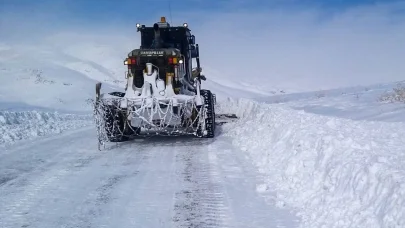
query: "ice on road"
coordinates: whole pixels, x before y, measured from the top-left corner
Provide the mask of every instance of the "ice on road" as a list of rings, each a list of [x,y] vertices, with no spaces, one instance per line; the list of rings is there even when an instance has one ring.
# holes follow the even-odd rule
[[[0,227],[39,227],[43,228],[70,227],[188,227],[298,227],[298,219],[290,212],[277,208],[260,192],[261,180],[260,176],[240,151],[232,145],[230,140],[220,135],[214,139],[199,139],[187,137],[159,137],[142,139],[118,144],[110,144],[102,151],[97,150],[96,132],[92,127],[63,133],[61,135],[20,143],[0,152]]]

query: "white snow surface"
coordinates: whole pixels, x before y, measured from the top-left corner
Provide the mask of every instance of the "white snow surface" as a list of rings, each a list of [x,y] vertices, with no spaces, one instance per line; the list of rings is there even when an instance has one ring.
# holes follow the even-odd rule
[[[0,43],[0,193],[0,227],[30,226],[53,227],[60,223],[73,226],[168,227],[173,223],[178,227],[191,227],[190,223],[226,227],[297,227],[297,222],[301,228],[326,227],[405,227],[405,153],[405,103],[384,103],[376,101],[385,92],[391,90],[394,84],[387,84],[300,93],[280,94],[293,89],[284,90],[273,85],[254,85],[234,79],[231,84],[215,69],[203,68],[208,79],[202,86],[213,90],[218,99],[217,113],[235,113],[240,120],[218,127],[218,136],[215,140],[167,139],[159,138],[122,143],[101,152],[96,150],[96,137],[91,115],[91,107],[87,100],[94,97],[95,81],[103,81],[105,91],[122,90],[123,78],[119,51],[114,51],[103,45],[80,45],[64,47],[59,50],[29,47],[15,47]]]
[[[263,183],[255,168],[245,160],[243,152],[232,146],[229,137],[218,135],[218,139],[198,139],[187,137],[152,137],[119,144],[108,144],[102,151],[98,151],[95,131],[93,126],[32,141],[26,141],[0,152],[0,227],[39,227],[43,228],[66,227],[146,227],[211,227],[292,228],[297,227],[298,219],[287,209],[280,209],[265,200],[261,193],[255,190]]]
[[[300,110],[321,115],[331,116],[355,120],[364,120],[390,122],[405,122],[405,102],[380,102],[379,99],[387,94],[392,94],[394,88],[403,87],[405,81],[400,81],[398,82],[372,85],[368,86],[359,86],[347,88],[342,88],[331,90],[326,90],[301,93],[295,93],[283,95],[278,95],[270,97],[263,97],[255,99],[255,100],[271,104],[280,104]]]
[[[90,112],[92,107],[88,104],[88,100],[94,98],[95,94],[95,84],[100,81],[104,83],[103,89],[106,91],[117,90],[122,91],[124,75],[117,76],[108,69],[99,65],[96,61],[93,61],[83,58],[82,59],[64,52],[64,50],[60,50],[49,47],[17,46],[10,45],[0,48],[0,110],[13,110],[13,104],[18,104],[18,106],[29,106],[39,108],[45,108],[52,111],[75,112]],[[120,61],[111,61],[115,63]]]
[[[66,114],[62,114],[55,112],[54,113],[38,111],[24,111],[18,112],[0,111],[0,145],[7,145],[12,144],[24,139],[31,139],[52,134],[58,134],[67,130],[83,127],[92,124],[92,116],[88,115]]]
[[[227,112],[236,113],[242,118],[238,122],[224,126],[225,135],[232,137],[234,145],[242,149],[266,178],[265,185],[261,186],[261,191],[265,190],[275,193],[274,199],[278,206],[283,207],[293,208],[302,219],[301,227],[405,227],[405,155],[403,151],[405,143],[405,123],[399,122],[392,123],[383,121],[355,120],[343,117],[338,117],[339,113],[323,115],[310,113],[292,108],[299,103],[269,104],[240,99],[230,101],[219,108],[219,112]],[[374,107],[381,105],[374,101]],[[309,105],[300,101],[302,106]],[[370,113],[376,111],[371,108]],[[387,119],[392,122],[392,117]],[[371,119],[375,115],[369,115]]]

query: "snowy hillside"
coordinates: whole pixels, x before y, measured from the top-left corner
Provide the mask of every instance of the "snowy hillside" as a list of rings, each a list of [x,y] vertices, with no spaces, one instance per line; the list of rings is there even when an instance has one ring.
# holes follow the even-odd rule
[[[247,77],[245,78],[238,75],[229,76],[226,72],[221,72],[208,66],[203,66],[203,73],[207,78],[207,83],[202,84],[220,95],[220,98],[232,97],[247,98],[256,98],[262,96],[271,96],[283,94],[288,93],[299,92],[293,89],[284,87],[280,88],[275,84],[266,83],[266,82],[257,84],[250,82],[246,82]]]
[[[98,64],[85,59],[80,59],[56,49],[44,47],[36,47],[8,46],[3,44],[0,50],[0,107],[3,111],[4,109],[23,108],[25,106],[42,108],[61,111],[76,112],[84,112],[91,110],[86,100],[94,97],[95,83],[98,81],[104,82],[113,87],[123,86],[123,83],[118,80],[111,72]],[[110,87],[105,86],[106,90]]]

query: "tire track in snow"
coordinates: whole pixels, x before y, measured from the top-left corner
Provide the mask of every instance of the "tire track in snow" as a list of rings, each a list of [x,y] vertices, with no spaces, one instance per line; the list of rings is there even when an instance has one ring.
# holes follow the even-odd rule
[[[116,144],[102,152],[96,150],[96,145],[89,145],[87,141],[95,139],[95,133],[86,131],[74,136],[74,142],[66,148],[55,149],[58,156],[51,156],[47,165],[20,175],[13,183],[18,183],[25,179],[26,183],[3,185],[0,189],[7,193],[0,198],[0,227],[39,227],[43,228],[112,227],[128,228],[139,227],[185,227],[190,228],[205,227],[209,228],[230,227],[283,227],[286,218],[273,207],[268,205],[257,195],[255,181],[256,174],[247,164],[241,152],[232,147],[231,143],[221,136],[215,139],[195,139],[188,137],[178,137],[174,138],[158,137]],[[53,151],[46,152],[38,150],[38,153],[52,153]],[[47,143],[52,144],[59,142],[55,140]],[[50,145],[41,145],[42,150]],[[59,140],[65,141],[66,137],[60,137]],[[84,139],[75,141],[78,136]]]
[[[31,221],[27,221],[27,217],[31,210],[33,210],[34,205],[37,203],[37,195],[41,193],[45,189],[61,178],[69,172],[64,169],[54,173],[48,173],[37,182],[28,185],[21,198],[13,200],[7,203],[7,202],[2,203],[1,216],[0,223],[0,227],[15,227],[15,224],[21,224],[20,227],[26,227],[30,226]],[[17,194],[20,196],[22,194]]]
[[[199,149],[194,148],[186,153],[177,153],[176,159],[178,164],[179,174],[182,178],[182,190],[176,193],[175,214],[173,219],[176,224],[175,227],[185,227],[190,228],[205,227],[209,228],[220,227],[233,227],[231,223],[232,217],[226,198],[227,198],[222,188],[215,165],[211,163],[204,145],[200,145]]]
[[[136,174],[124,177],[111,188],[104,192],[95,191],[89,195],[74,214],[70,218],[65,220],[70,222],[62,227],[117,227],[124,228],[143,227],[147,228],[152,227],[171,227],[171,218],[174,202],[173,197],[174,193],[177,188],[175,173],[175,163],[174,156],[176,144],[175,139],[160,138],[137,140],[131,142],[119,144],[121,146],[111,150],[112,154],[123,153],[128,154],[123,158],[118,158],[112,155],[110,160],[115,159],[115,163],[114,173],[121,174],[136,172]],[[104,203],[99,203],[100,195],[106,195],[109,200]]]
[[[130,228],[137,227],[171,227],[171,218],[174,203],[173,196],[175,191],[178,187],[175,174],[175,161],[174,156],[176,152],[178,143],[180,140],[174,138],[158,137],[141,140],[135,144],[146,148],[141,153],[151,156],[147,163],[141,163],[139,175],[133,180],[127,181],[121,192],[122,192],[122,201],[116,203],[120,205],[124,205],[123,215],[118,217],[113,225],[119,224],[119,227],[126,227]]]
[[[45,166],[40,169],[35,169],[23,175],[18,179],[26,179],[25,184],[21,185],[7,185],[3,192],[8,192],[7,197],[1,198],[2,206],[0,210],[0,227],[17,227],[21,226],[28,227],[86,227],[99,222],[101,215],[106,215],[105,208],[112,202],[111,194],[118,185],[125,179],[137,174],[136,165],[143,162],[141,156],[129,151],[120,151],[120,148],[116,148],[112,151],[97,151],[96,144],[88,145],[88,137],[95,137],[93,130],[82,135],[85,143],[81,144],[80,140],[73,144],[74,148],[59,148],[64,151],[50,151],[58,153],[58,157],[52,157],[51,166]]]
[[[60,217],[59,227],[67,228],[80,227],[113,227],[118,225],[113,223],[122,212],[125,205],[117,205],[117,201],[120,199],[128,200],[115,193],[120,194],[125,183],[136,179],[142,166],[147,163],[150,157],[149,154],[143,154],[138,151],[129,150],[125,142],[118,147],[113,147],[112,150],[107,150],[105,154],[105,160],[101,163],[97,164],[89,170],[89,174],[93,181],[91,184],[97,184],[96,187],[89,191],[85,191],[83,195],[83,199],[75,206],[68,216]],[[131,189],[126,189],[126,191],[131,191]],[[94,180],[100,180],[95,183]]]

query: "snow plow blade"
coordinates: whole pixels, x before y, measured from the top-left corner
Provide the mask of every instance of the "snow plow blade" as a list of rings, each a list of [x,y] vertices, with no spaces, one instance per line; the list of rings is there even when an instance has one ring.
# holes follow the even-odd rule
[[[195,96],[176,96],[169,98],[158,98],[154,97],[144,98],[130,99],[123,97],[115,97],[110,94],[102,94],[96,93],[96,101],[94,107],[94,113],[99,141],[102,145],[105,142],[120,142],[128,140],[135,137],[158,135],[174,136],[175,135],[193,135],[202,138],[211,138],[215,136],[214,111],[214,106],[212,100],[212,93],[208,90],[201,90],[202,103],[199,106]],[[98,83],[96,91],[100,86]]]
[[[235,115],[237,114],[216,114],[216,119],[215,123],[218,125],[223,125],[223,124],[235,122],[239,118]]]

